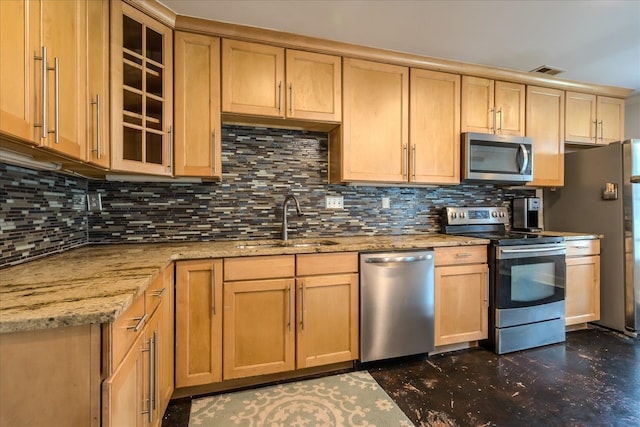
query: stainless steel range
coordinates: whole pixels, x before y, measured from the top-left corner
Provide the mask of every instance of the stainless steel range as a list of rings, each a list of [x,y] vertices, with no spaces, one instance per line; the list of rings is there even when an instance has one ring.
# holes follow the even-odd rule
[[[490,275],[489,326],[489,338],[485,344],[498,354],[506,353],[565,341],[565,279],[566,273],[565,258],[566,248],[563,237],[544,236],[539,234],[509,231],[507,227],[509,220],[508,210],[504,207],[446,207],[445,211],[444,230],[446,234],[463,235],[489,239],[488,254]]]

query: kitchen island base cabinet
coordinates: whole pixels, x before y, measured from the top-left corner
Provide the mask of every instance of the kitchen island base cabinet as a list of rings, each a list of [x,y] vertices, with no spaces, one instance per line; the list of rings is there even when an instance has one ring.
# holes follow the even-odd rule
[[[85,427],[84,426],[100,426],[100,325],[89,325],[0,334],[0,426],[50,426],[54,421],[56,425]]]
[[[440,346],[484,339],[488,338],[488,267],[486,263],[486,246],[471,246],[462,248],[436,248],[435,289],[435,345]]]
[[[222,380],[222,259],[206,260],[180,261],[176,265],[176,332],[175,361],[175,383],[177,388],[218,382]]]

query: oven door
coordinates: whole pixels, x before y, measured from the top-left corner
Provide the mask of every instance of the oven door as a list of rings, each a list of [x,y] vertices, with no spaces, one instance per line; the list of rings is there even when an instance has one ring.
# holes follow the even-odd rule
[[[501,309],[529,307],[556,302],[565,300],[565,286],[566,266],[565,262],[566,246],[562,244],[539,244],[516,246],[496,246],[496,261],[495,300],[496,308]]]

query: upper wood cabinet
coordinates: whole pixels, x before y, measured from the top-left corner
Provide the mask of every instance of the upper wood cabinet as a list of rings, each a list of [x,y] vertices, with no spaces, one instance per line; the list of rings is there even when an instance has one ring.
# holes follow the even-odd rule
[[[1,131],[70,158],[80,160],[85,160],[86,118],[86,86],[87,2],[43,0],[30,2],[22,1],[3,1],[0,6],[2,66],[0,73],[0,102],[2,113]]]
[[[330,133],[330,182],[346,182],[353,181],[398,183],[408,181],[409,105],[409,69],[405,67],[347,58],[343,58],[343,126]]]
[[[564,180],[564,91],[555,89],[531,86],[527,86],[526,115],[526,136],[531,137],[533,141],[533,168],[534,174],[533,181],[527,185],[538,186],[563,186]]]
[[[111,5],[111,112],[112,170],[163,175],[172,175],[173,122],[173,34],[171,29],[127,4],[120,1],[112,1]]]
[[[222,110],[226,113],[231,113],[322,121],[339,122],[341,118],[341,82],[340,57],[280,48],[268,45],[225,39],[222,42]]]
[[[490,133],[521,136],[525,136],[525,85],[462,75],[461,116],[461,132],[470,132]]]
[[[23,0],[0,1],[0,65],[0,123],[0,132],[7,134],[37,145],[41,138],[41,130],[33,125],[40,122],[42,117],[42,104],[36,101],[41,98],[41,79],[42,63],[33,59],[34,54],[41,55],[40,38],[40,16],[39,1],[27,2]]]
[[[410,147],[409,182],[441,184],[458,184],[460,180],[460,76],[451,74],[412,68],[410,72]]]
[[[175,175],[217,178],[221,178],[221,128],[220,105],[220,38],[181,32],[175,32],[175,39],[175,147]]]
[[[624,99],[614,98],[576,92],[566,91],[566,129],[565,142],[606,144],[624,139]]]
[[[87,90],[85,103],[87,111],[86,161],[104,168],[110,168],[109,110],[109,0],[93,0],[87,2],[87,19],[86,23],[87,41]]]
[[[180,261],[176,264],[176,328],[175,335],[176,339],[175,356],[175,384],[176,388],[219,382],[222,378],[222,319],[223,313],[222,290],[222,259],[206,260]]]
[[[341,57],[287,49],[286,54],[286,90],[287,90],[285,115],[290,118],[331,122],[340,122],[342,118],[342,86]]]

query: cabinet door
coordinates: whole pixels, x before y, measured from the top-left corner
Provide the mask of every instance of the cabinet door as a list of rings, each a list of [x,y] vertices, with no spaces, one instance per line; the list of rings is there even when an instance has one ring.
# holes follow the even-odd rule
[[[341,275],[315,276],[297,279],[297,319],[297,368],[305,368],[358,359],[358,274],[344,274]]]
[[[175,176],[221,177],[221,143],[220,90],[220,38],[180,32],[175,33],[175,128],[176,132],[175,145]]]
[[[472,264],[471,265],[438,267],[435,270],[435,346],[485,339],[488,337],[488,268],[486,264]]]
[[[57,70],[47,72],[47,103],[46,110],[48,135],[40,142],[44,147],[79,160],[85,160],[86,128],[86,31],[86,3],[73,0],[43,0],[41,4],[40,28],[41,32],[41,46],[47,46],[47,65],[55,69],[57,64]],[[36,72],[37,78],[42,78],[42,72]],[[58,82],[56,91],[56,73]]]
[[[624,131],[625,103],[624,99],[613,98],[601,96],[597,96],[597,113],[599,121],[599,130],[597,142],[601,144],[608,144],[612,142],[621,141],[624,139]]]
[[[534,180],[528,185],[539,186],[562,186],[564,182],[564,91],[541,87],[527,86],[526,125],[526,135],[533,139],[533,150]]]
[[[594,143],[596,139],[596,129],[597,125],[596,116],[596,97],[595,95],[566,91],[565,124],[565,142],[588,143]]]
[[[567,257],[566,262],[566,296],[565,302],[566,306],[565,319],[566,325],[570,325],[595,321],[600,319],[600,256],[589,256],[587,257]]]
[[[525,136],[525,85],[500,81],[496,81],[494,90],[495,97],[494,101],[495,117],[495,134]]]
[[[14,136],[35,144],[39,142],[41,133],[40,129],[32,126],[40,121],[42,116],[40,92],[42,88],[36,84],[36,78],[41,79],[41,62],[34,59],[34,54],[40,55],[40,1],[8,0],[1,0],[0,5],[0,65],[0,122],[0,132]]]
[[[111,1],[111,113],[112,166],[113,170],[163,175],[172,175],[173,78],[173,38],[171,29],[121,1]]]
[[[342,84],[341,61],[340,56],[334,56],[294,50],[286,50],[286,116],[292,118],[336,122],[340,122],[342,118]]]
[[[175,384],[176,388],[217,382],[222,380],[222,260],[199,260],[197,261],[181,261],[176,264],[176,304]]]
[[[409,68],[360,60],[344,58],[343,99],[344,110],[342,152],[342,177],[343,181],[405,182],[408,178],[408,86]]]
[[[410,173],[409,182],[426,183],[458,184],[460,180],[460,76],[451,74],[417,69],[411,69],[410,100]]]
[[[109,112],[109,0],[95,0],[87,2],[87,19],[86,23],[87,45],[86,59],[87,63],[87,91],[85,101],[87,122],[86,153],[87,161],[105,168],[110,167]]]
[[[222,44],[222,108],[223,112],[280,117],[284,117],[284,74],[285,54],[283,48],[234,40],[223,39]]]
[[[146,343],[145,335],[141,334],[134,344],[122,363],[110,378],[106,379],[103,383],[103,396],[102,426],[109,427],[118,427],[122,426],[141,427],[145,424],[144,412],[147,408],[144,401],[145,395],[145,380],[144,376],[145,362],[143,358],[147,356],[143,351]]]
[[[224,339],[223,352],[224,380],[288,371],[295,369],[295,350],[294,346],[295,328],[294,297],[295,287],[294,279],[275,279],[269,280],[224,283]]]
[[[461,132],[469,132],[494,133],[495,129],[494,98],[494,80],[468,76],[462,76],[461,83]]]

